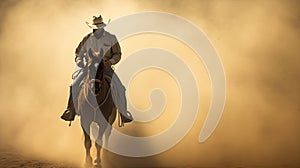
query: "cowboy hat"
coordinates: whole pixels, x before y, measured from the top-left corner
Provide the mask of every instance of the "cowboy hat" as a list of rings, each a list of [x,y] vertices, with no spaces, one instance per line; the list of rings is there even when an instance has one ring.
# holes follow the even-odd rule
[[[107,24],[104,23],[103,20],[102,16],[100,14],[99,17],[93,16],[93,23],[86,22],[86,23],[90,28],[95,29],[100,29],[104,28]],[[109,24],[110,19],[108,22]]]

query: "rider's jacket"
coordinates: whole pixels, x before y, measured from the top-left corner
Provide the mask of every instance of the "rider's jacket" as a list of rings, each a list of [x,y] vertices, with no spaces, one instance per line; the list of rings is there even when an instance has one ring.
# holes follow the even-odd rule
[[[84,37],[78,46],[75,51],[75,57],[76,55],[75,61],[83,61],[83,58],[86,56],[89,49],[93,52],[93,54],[101,59],[105,60],[109,60],[111,63],[113,65],[119,62],[121,58],[121,49],[116,37],[116,36],[104,30],[103,35],[98,38],[93,34],[95,33],[90,33]]]

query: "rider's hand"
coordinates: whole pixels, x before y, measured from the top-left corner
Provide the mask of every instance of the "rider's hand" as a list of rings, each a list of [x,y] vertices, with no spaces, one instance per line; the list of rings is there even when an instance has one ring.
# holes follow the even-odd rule
[[[82,68],[84,67],[84,64],[82,60],[77,60],[79,61],[76,61],[77,66],[78,66]]]
[[[104,65],[107,67],[111,67],[112,64],[111,63],[109,60],[104,60]]]

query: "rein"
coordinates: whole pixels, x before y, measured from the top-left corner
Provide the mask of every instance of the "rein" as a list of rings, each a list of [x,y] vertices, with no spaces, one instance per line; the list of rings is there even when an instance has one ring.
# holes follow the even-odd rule
[[[79,69],[77,70],[72,74],[72,78],[73,80],[77,78],[81,71],[82,73],[83,69]]]

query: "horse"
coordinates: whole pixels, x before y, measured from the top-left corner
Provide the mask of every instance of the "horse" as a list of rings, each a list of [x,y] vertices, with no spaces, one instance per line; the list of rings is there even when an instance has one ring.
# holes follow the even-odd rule
[[[112,98],[110,85],[111,77],[105,74],[106,68],[101,60],[98,59],[92,55],[88,54],[86,66],[87,71],[79,92],[77,101],[78,114],[79,112],[81,126],[84,134],[84,144],[86,152],[85,159],[85,167],[92,167],[93,165],[92,157],[90,151],[92,143],[90,133],[90,124],[95,123],[99,126],[98,132],[98,136],[95,141],[96,151],[97,151],[96,158],[94,161],[96,167],[101,167],[101,159],[100,154],[103,143],[103,139],[107,145],[109,137],[110,136],[112,127],[108,127],[108,124],[112,125],[116,118],[117,110]],[[103,135],[105,135],[105,140],[103,136]]]

